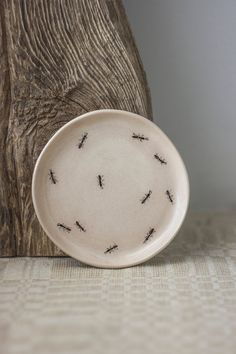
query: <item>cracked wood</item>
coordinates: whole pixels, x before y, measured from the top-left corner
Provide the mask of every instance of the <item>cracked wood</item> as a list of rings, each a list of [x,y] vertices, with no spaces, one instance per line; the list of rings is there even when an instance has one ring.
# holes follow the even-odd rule
[[[140,114],[150,119],[152,115],[150,97],[145,75],[125,13],[121,0],[1,0],[0,5],[0,124],[1,128],[0,149],[0,218],[1,222],[0,235],[0,256],[57,256],[63,254],[47,237],[40,226],[34,213],[31,196],[31,182],[33,170],[37,157],[48,140],[61,126],[77,116],[88,111],[106,108],[122,109]]]

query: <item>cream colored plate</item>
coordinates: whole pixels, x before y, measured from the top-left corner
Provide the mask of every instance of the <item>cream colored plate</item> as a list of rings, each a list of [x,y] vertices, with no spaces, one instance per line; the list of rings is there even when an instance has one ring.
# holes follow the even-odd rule
[[[42,227],[54,243],[67,254],[83,262],[94,266],[114,268],[131,266],[145,261],[166,247],[175,235],[184,219],[188,205],[189,193],[188,177],[183,163],[177,151],[169,139],[155,124],[137,114],[116,110],[100,110],[85,114],[72,120],[60,129],[50,140],[41,153],[36,164],[33,177],[32,191],[35,210]]]

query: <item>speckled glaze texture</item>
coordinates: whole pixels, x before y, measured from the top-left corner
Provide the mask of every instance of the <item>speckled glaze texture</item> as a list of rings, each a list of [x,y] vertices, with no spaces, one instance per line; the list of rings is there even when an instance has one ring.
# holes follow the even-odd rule
[[[44,148],[35,166],[32,188],[34,207],[39,220],[45,231],[55,244],[68,254],[88,264],[100,267],[116,268],[129,266],[143,262],[162,250],[173,239],[185,216],[188,204],[189,194],[188,178],[183,162],[174,146],[167,137],[155,124],[136,114],[117,110],[100,110],[87,113],[69,122],[56,133]]]

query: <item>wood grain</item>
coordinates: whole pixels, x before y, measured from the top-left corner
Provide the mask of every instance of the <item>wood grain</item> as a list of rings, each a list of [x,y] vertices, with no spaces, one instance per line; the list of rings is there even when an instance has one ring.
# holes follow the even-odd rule
[[[105,108],[114,108],[135,112],[151,119],[152,115],[150,97],[145,75],[121,0],[3,0],[0,4],[0,117],[1,132],[0,175],[1,180],[0,201],[0,215],[1,225],[0,236],[1,256],[49,256],[62,254],[43,232],[34,213],[31,196],[31,182],[33,170],[37,157],[48,140],[61,126],[77,116],[88,111]]]

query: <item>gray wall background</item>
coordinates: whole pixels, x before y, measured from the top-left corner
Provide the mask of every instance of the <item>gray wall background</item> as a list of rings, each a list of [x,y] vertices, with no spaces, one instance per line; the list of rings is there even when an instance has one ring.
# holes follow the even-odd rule
[[[220,210],[236,208],[236,61],[236,0],[123,0],[127,13],[145,68],[151,91],[155,122],[166,132],[175,144],[183,157],[190,175],[191,191],[191,208],[197,210]]]

